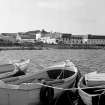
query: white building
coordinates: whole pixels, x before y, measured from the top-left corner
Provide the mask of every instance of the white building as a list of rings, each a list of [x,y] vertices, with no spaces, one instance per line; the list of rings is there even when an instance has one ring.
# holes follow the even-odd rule
[[[39,40],[41,37],[41,33],[37,33],[36,36],[36,40]]]
[[[56,41],[56,39],[55,38],[45,37],[41,37],[40,40],[41,41],[44,43],[53,44],[57,44]]]

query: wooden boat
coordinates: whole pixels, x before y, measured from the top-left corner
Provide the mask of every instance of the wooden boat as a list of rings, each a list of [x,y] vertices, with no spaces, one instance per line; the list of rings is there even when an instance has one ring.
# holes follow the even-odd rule
[[[3,105],[27,105],[36,104],[40,102],[40,101],[47,104],[51,102],[51,100],[55,97],[60,93],[64,90],[62,89],[73,87],[75,83],[76,78],[78,74],[78,70],[77,69],[73,63],[67,60],[68,61],[64,62],[48,67],[41,71],[39,71],[36,73],[32,73],[21,76],[16,77],[8,78],[1,80],[0,85],[0,104]]]
[[[7,63],[9,64],[0,64],[0,73],[2,73],[14,71],[15,67],[13,64]]]
[[[104,105],[105,101],[105,73],[101,73],[93,72],[91,73],[89,73],[82,77],[81,78],[78,84],[78,91],[79,95],[83,101],[85,105]]]
[[[26,71],[28,67],[28,65],[30,61],[29,59],[25,60],[21,60],[16,62],[11,63],[11,66],[15,67],[14,68],[14,70],[12,71],[8,71],[8,72],[4,70],[5,72],[0,73],[0,79],[8,78],[12,76],[17,76],[25,74]],[[8,70],[10,70],[9,68]],[[12,70],[12,69],[11,68],[11,70]]]
[[[0,67],[0,73],[2,73],[14,71],[16,65],[20,70],[28,69],[27,68],[30,61],[30,59],[23,59],[21,60],[13,61],[12,63],[12,61],[6,64],[1,64]]]
[[[13,64],[19,68],[20,70],[24,70],[28,68],[30,61],[30,59],[22,59],[20,60],[15,60],[11,61],[11,64]]]

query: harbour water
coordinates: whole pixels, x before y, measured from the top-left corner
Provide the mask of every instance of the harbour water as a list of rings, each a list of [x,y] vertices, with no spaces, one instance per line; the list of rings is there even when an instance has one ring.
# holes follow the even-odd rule
[[[29,67],[28,72],[36,72],[40,70],[42,70],[46,67],[55,63],[66,60],[66,59],[70,59],[83,74],[86,73],[93,71],[105,72],[105,50],[97,49],[99,50],[91,49],[92,50],[88,49],[58,49],[60,50],[56,49],[52,49],[48,50],[7,50],[3,51],[3,49],[0,53],[0,64],[6,62],[13,60],[22,59],[26,58],[27,60],[27,58],[31,60]],[[43,105],[41,104],[39,103],[39,105]]]
[[[41,70],[46,67],[53,64],[54,63],[61,61],[63,61],[67,59],[70,59],[77,67],[82,73],[85,73],[93,71],[99,71],[104,72],[105,70],[105,50],[100,50],[102,49],[96,50],[97,49],[92,50],[88,49],[59,49],[60,50],[56,49],[52,49],[48,50],[11,50],[1,51],[0,54],[0,61],[1,63],[7,61],[7,62],[12,60],[17,59],[27,58],[31,59],[31,62],[29,66],[29,70],[27,71],[32,72],[38,72],[36,71]]]

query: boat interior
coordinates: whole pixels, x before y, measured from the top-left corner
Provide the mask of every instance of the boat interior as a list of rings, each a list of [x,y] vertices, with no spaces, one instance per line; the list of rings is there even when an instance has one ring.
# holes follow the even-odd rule
[[[37,82],[41,82],[43,80],[48,81],[52,81],[58,79],[56,80],[60,80],[65,79],[74,75],[76,73],[74,71],[59,69],[50,69],[52,70],[42,71],[38,73],[28,73],[27,75],[27,72],[24,76],[23,74],[18,76],[17,75],[7,78],[1,79],[6,83],[15,84],[28,83],[32,83],[33,81],[33,83]]]
[[[50,79],[55,79],[59,78],[60,79],[64,79],[70,77],[76,73],[74,71],[66,70],[58,69],[54,69],[56,70],[48,70],[47,73]]]
[[[95,88],[90,88],[86,87],[88,88],[82,89],[82,90],[87,93],[91,95],[95,95],[100,94],[105,91],[105,88],[99,88],[93,87]]]
[[[86,84],[85,78],[83,76],[81,80],[80,80],[78,85],[79,87],[80,88],[85,92],[91,95],[95,95],[100,94],[104,91],[105,91],[105,85],[101,86],[88,87]]]

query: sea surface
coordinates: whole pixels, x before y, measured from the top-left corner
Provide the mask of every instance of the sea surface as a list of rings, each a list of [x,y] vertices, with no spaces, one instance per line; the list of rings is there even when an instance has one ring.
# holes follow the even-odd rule
[[[70,59],[83,74],[86,73],[93,71],[105,72],[105,50],[99,50],[91,49],[93,50],[87,49],[52,49],[48,50],[9,50],[1,51],[0,54],[0,63],[4,63],[12,60],[21,59],[27,58],[31,60],[28,70],[28,72],[36,72],[40,70],[42,70],[48,66],[49,66],[55,63],[66,60],[66,59]]]

